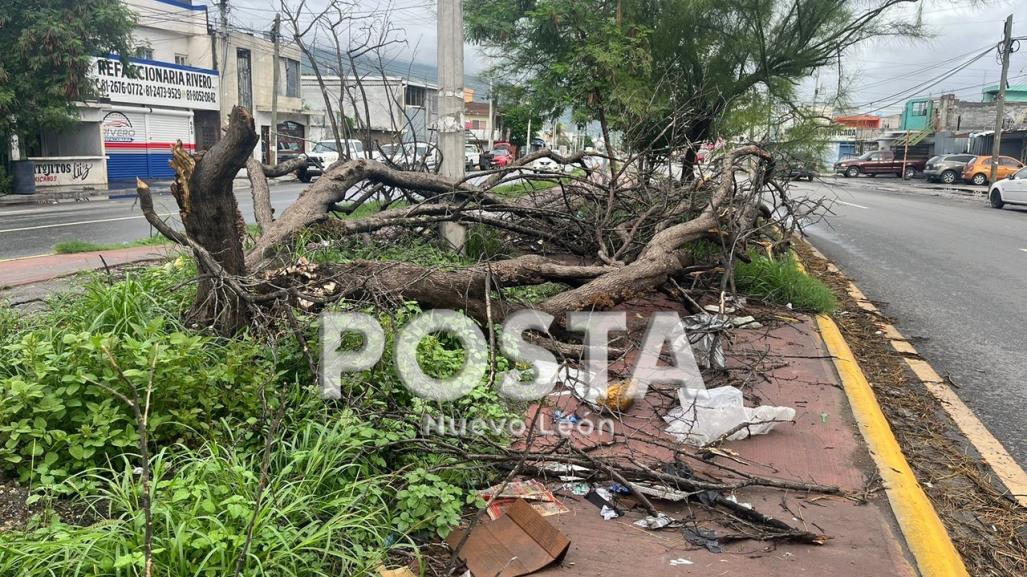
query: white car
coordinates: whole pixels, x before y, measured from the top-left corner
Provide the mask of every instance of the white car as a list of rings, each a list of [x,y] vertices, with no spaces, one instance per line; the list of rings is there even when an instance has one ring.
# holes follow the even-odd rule
[[[561,170],[559,163],[548,157],[544,157],[535,160],[531,164],[531,168],[536,171],[547,172],[556,172]]]
[[[467,171],[473,170],[480,166],[481,155],[478,146],[471,144],[465,144],[465,167]]]
[[[340,156],[335,139],[316,142],[308,155],[308,165],[298,170],[297,175],[301,182],[310,182],[313,176],[320,176],[329,167],[340,159]],[[364,149],[361,140],[350,139],[342,141],[348,152],[349,159],[356,159],[364,157]]]
[[[989,199],[992,207],[1000,209],[1006,204],[1017,205],[1027,205],[1027,168],[1023,168],[1009,176],[1008,178],[995,182],[991,187],[989,194]]]

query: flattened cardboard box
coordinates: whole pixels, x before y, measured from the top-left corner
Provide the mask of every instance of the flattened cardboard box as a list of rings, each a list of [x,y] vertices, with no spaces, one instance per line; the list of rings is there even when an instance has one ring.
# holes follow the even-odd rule
[[[477,577],[516,577],[532,573],[561,560],[569,548],[570,540],[549,523],[524,500],[519,499],[507,508],[504,515],[495,520],[482,520],[471,533],[458,555],[466,564],[471,573]],[[455,530],[447,539],[447,543],[454,549],[458,546],[464,534],[464,530]]]

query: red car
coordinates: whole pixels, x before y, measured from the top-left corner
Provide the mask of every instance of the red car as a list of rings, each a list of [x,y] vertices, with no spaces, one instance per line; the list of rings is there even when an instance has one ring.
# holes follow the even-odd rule
[[[489,153],[490,163],[492,168],[502,168],[511,164],[513,160],[510,150],[506,148],[495,148]]]

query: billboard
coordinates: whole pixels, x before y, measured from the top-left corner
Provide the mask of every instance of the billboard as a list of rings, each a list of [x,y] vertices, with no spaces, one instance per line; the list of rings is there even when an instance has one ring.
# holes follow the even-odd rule
[[[217,71],[146,60],[132,59],[127,66],[116,58],[94,58],[89,75],[96,80],[100,95],[116,103],[204,110],[219,110],[220,81]]]

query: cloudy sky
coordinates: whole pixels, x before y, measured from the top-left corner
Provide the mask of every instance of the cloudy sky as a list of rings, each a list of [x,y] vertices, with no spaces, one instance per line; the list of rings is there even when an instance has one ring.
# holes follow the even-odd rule
[[[935,84],[939,79],[984,50],[997,44],[1001,38],[1003,22],[1008,13],[1014,14],[1013,36],[1027,36],[1027,0],[958,0],[954,1],[926,0],[922,15],[929,37],[922,40],[898,39],[878,39],[853,50],[842,59],[842,70],[848,101],[856,111],[886,115],[898,112],[905,99],[914,96],[932,96],[952,92],[967,100],[980,100],[982,87],[998,83],[1000,67],[993,52]],[[435,2],[426,0],[355,0],[365,12],[392,5],[392,23],[403,30],[404,44],[393,48],[390,55],[398,68],[410,62],[434,64],[437,40],[436,33]],[[232,20],[258,30],[268,29],[280,0],[231,0]],[[822,101],[836,94],[837,70],[832,66],[804,82],[800,91],[805,99]],[[1012,56],[1009,82],[1027,84],[1027,39],[1022,50]],[[476,75],[489,66],[487,59],[471,45],[465,49],[465,68],[468,75]],[[327,0],[306,0],[309,6],[323,6]],[[284,0],[295,6],[299,0]]]

